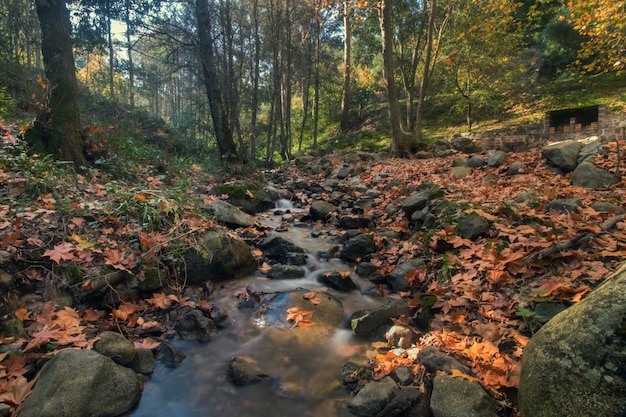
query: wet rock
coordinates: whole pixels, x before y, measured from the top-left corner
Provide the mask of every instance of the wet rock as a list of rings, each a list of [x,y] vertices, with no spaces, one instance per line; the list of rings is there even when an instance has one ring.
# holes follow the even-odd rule
[[[188,356],[182,351],[174,347],[167,343],[162,342],[159,346],[157,352],[157,359],[164,364],[167,368],[175,368],[179,366]]]
[[[260,383],[271,378],[269,374],[263,370],[255,360],[246,356],[236,356],[231,359],[228,368],[228,378],[235,386],[246,386]]]
[[[208,313],[210,318],[214,321],[218,329],[222,329],[230,326],[231,322],[229,317],[227,313],[222,310],[219,306],[213,305],[210,309]]]
[[[175,328],[182,339],[187,340],[193,340],[201,342],[206,342],[218,334],[217,327],[214,321],[208,317],[199,309],[192,309],[184,314],[183,318],[176,323]]]
[[[141,348],[137,348],[135,357],[133,361],[127,366],[136,372],[141,374],[146,375],[152,374],[155,368],[156,362],[155,357],[153,353],[150,349]]]
[[[343,229],[354,229],[369,228],[373,225],[372,219],[368,217],[356,216],[341,216],[338,221],[338,226]]]
[[[470,374],[470,369],[454,358],[440,351],[436,347],[430,346],[425,346],[420,352],[418,360],[420,364],[424,365],[425,369],[430,373],[435,373],[438,371],[450,372],[453,370],[459,370],[466,374]]]
[[[487,164],[490,167],[498,167],[506,163],[507,159],[507,153],[503,151],[499,150],[495,150],[497,151],[492,152],[490,156],[488,157]]]
[[[430,404],[433,417],[457,417],[461,416],[472,417],[496,417],[498,416],[493,403],[489,396],[478,382],[470,382],[468,379],[460,377],[453,377],[444,373],[436,375],[433,381],[433,389]]]
[[[519,407],[522,417],[574,416],[624,416],[624,399],[626,395],[626,290],[626,267],[622,266],[580,302],[568,308],[546,323],[532,338],[524,349],[519,390]]]
[[[459,221],[455,229],[456,233],[463,238],[474,240],[480,237],[487,236],[492,226],[492,223],[483,217],[475,213],[471,213],[471,214],[463,216]]]
[[[400,390],[391,400],[377,416],[392,417],[430,417],[428,399],[423,396],[418,387],[401,387]]]
[[[402,315],[410,316],[410,310],[406,302],[399,300],[390,300],[383,305],[375,309],[356,311],[351,318],[351,327],[356,336],[367,337],[371,335],[383,326],[385,331],[393,325],[391,318],[396,318]]]
[[[270,237],[259,244],[259,247],[265,256],[275,261],[285,264],[290,264],[289,259],[295,258],[296,254],[305,254],[305,250],[299,247],[293,243],[281,237]]]
[[[184,254],[184,261],[178,265],[182,274],[186,274],[187,284],[198,284],[207,281],[219,281],[237,278],[251,274],[256,270],[257,264],[252,254],[251,248],[242,240],[221,231],[211,231],[197,237],[197,246],[188,249]]]
[[[276,264],[271,267],[266,276],[271,279],[292,279],[303,278],[305,275],[305,270],[301,266],[295,265],[290,265]]]
[[[270,210],[275,207],[274,203],[267,192],[264,183],[255,182],[247,180],[238,180],[230,183],[217,186],[211,191],[218,196],[223,194],[227,194],[229,203],[234,206],[239,207],[245,212],[249,214],[253,214]]]
[[[330,219],[331,214],[337,211],[337,207],[335,205],[325,201],[316,201],[311,204],[310,210],[310,216],[313,221],[322,221],[324,222]]]
[[[120,365],[127,366],[135,359],[136,354],[136,350],[132,342],[131,342],[122,335],[118,333],[109,331],[104,331],[99,336],[99,340],[94,345],[94,351],[110,358]]]
[[[579,207],[582,207],[582,200],[573,198],[566,199],[562,199],[554,200],[548,203],[544,207],[544,211],[548,212],[552,210],[556,210],[562,213],[566,213],[577,212]]]
[[[406,279],[406,275],[410,272],[425,267],[425,259],[412,259],[405,262],[400,263],[387,277],[387,282],[393,291],[406,291],[410,288],[410,284]]]
[[[293,330],[285,333],[298,333],[297,337],[302,336],[304,340],[309,337],[306,333],[312,334],[331,333],[342,324],[344,317],[344,311],[341,302],[331,295],[322,291],[298,290],[276,294],[263,302],[257,309],[254,316],[254,322],[260,327],[271,329]],[[304,328],[294,327],[294,323],[287,320],[287,311],[291,308],[297,308],[304,311],[312,311],[312,321],[317,323],[313,326]]]
[[[332,271],[324,274],[318,277],[318,282],[319,282],[329,287],[339,291],[346,292],[351,291],[357,288],[356,285],[349,275],[342,274],[336,271]]]
[[[615,175],[597,166],[590,162],[583,162],[577,166],[571,175],[571,181],[572,185],[592,189],[603,189],[607,188],[616,181]]]
[[[387,376],[378,381],[372,381],[367,384],[349,401],[347,406],[350,412],[361,417],[376,417],[400,390],[397,384],[391,377]]]
[[[376,245],[372,236],[365,234],[358,234],[358,235],[347,241],[344,245],[340,253],[339,258],[349,262],[355,262],[359,260],[364,259],[369,255],[376,252]]]
[[[550,164],[565,173],[573,171],[576,167],[578,163],[578,157],[581,147],[581,143],[577,141],[567,141],[550,144],[542,148],[542,156],[547,159]]]
[[[221,200],[210,202],[209,207],[214,213],[218,222],[221,223],[237,227],[248,227],[253,225],[256,223],[256,219],[252,216],[248,214],[229,203]]]
[[[400,386],[407,386],[412,384],[414,380],[414,376],[412,370],[406,366],[400,365],[393,369],[390,375]]]
[[[117,364],[111,359],[94,351],[67,349],[60,351],[44,365],[34,386],[32,394],[24,401],[19,417],[56,417],[60,415],[67,417],[83,417],[87,416],[110,417],[117,416],[132,408],[140,398],[142,388],[137,374],[132,370]]]

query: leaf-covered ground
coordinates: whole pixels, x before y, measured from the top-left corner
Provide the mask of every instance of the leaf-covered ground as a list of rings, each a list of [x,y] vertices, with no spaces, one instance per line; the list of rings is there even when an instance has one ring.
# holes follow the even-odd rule
[[[371,261],[386,275],[405,259],[428,258],[425,266],[406,275],[412,290],[400,294],[415,311],[415,317],[431,315],[431,331],[416,329],[416,346],[435,345],[465,362],[498,402],[503,415],[515,415],[515,395],[524,345],[538,325],[537,305],[544,304],[568,306],[579,301],[617,267],[626,252],[626,226],[613,210],[598,212],[591,206],[602,201],[622,206],[625,195],[623,180],[607,190],[588,190],[569,186],[569,176],[553,173],[537,151],[509,155],[509,163],[516,159],[526,165],[520,175],[507,176],[506,167],[473,169],[468,177],[455,178],[450,170],[454,156],[421,160],[390,159],[361,163],[365,169],[360,176],[365,185],[379,192],[379,202],[363,214],[376,217],[378,251]],[[210,193],[217,180],[195,165],[177,173],[146,165],[137,165],[132,179],[119,178],[96,169],[78,174],[49,159],[29,156],[17,137],[19,127],[4,125],[0,147],[0,308],[5,331],[0,334],[0,401],[17,407],[29,392],[38,359],[65,347],[89,347],[98,333],[108,329],[120,330],[138,345],[155,348],[153,337],[172,330],[166,312],[180,305],[192,305],[209,312],[213,306],[209,296],[191,299],[185,293],[184,277],[174,268],[179,252],[192,245],[196,232],[217,226],[206,207],[210,200],[229,197]],[[390,216],[384,209],[389,204],[397,206],[427,180],[442,187],[440,228],[414,227],[400,211]],[[69,292],[86,297],[107,287],[113,295],[122,290],[117,284],[128,277],[139,287],[153,279],[169,278],[170,286],[139,300],[122,302],[114,297],[102,305],[72,305],[66,298]],[[488,235],[470,241],[457,235],[454,223],[460,214],[474,212],[493,223]],[[407,364],[407,359],[383,348],[375,363],[378,377],[400,364]],[[312,184],[325,182],[324,174],[312,175],[291,165],[280,168],[283,174]],[[573,213],[545,209],[546,203],[563,198],[579,198],[582,206]],[[597,163],[614,170],[619,167],[616,144],[608,154],[598,157]],[[304,206],[312,202],[305,190],[296,190],[293,201]],[[382,237],[383,229],[398,232],[398,238]],[[263,230],[251,228],[244,233],[263,235]],[[405,318],[399,318],[402,324],[413,325]],[[334,156],[338,167],[343,158]]]

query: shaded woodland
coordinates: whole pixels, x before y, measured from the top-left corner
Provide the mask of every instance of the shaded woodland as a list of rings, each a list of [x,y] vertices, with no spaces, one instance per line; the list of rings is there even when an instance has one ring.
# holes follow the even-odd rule
[[[33,78],[40,74],[39,127],[30,140],[60,158],[85,166],[79,132],[91,121],[61,115],[76,115],[77,87],[112,99],[129,109],[137,109],[161,117],[191,144],[212,148],[219,158],[232,161],[291,159],[296,152],[320,146],[321,141],[336,139],[361,123],[363,111],[373,103],[386,102],[389,120],[388,142],[395,155],[409,155],[429,140],[434,121],[456,124],[466,131],[516,110],[507,98],[543,82],[578,75],[588,76],[623,70],[624,30],[619,20],[624,4],[608,1],[590,11],[589,1],[503,1],[481,0],[468,3],[455,0],[410,1],[312,0],[303,1],[231,0],[185,2],[151,1],[82,1],[78,2],[9,0],[0,3],[2,35],[1,62],[19,67],[6,73],[5,79],[18,74]],[[30,97],[21,99],[22,107],[34,106]],[[3,91],[17,88],[5,80]]]

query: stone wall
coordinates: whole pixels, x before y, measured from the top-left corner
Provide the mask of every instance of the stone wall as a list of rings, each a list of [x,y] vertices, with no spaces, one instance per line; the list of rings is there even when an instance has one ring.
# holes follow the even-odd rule
[[[600,136],[603,141],[626,140],[626,113],[611,114],[607,105],[599,105],[598,110],[598,121],[585,126],[572,119],[569,126],[562,127],[558,130],[550,126],[550,120],[547,113],[544,122],[508,128],[498,129],[480,132],[465,133],[461,136],[469,137],[481,150],[496,149],[512,152],[519,152],[542,148],[546,144],[560,141],[580,139],[592,136]]]

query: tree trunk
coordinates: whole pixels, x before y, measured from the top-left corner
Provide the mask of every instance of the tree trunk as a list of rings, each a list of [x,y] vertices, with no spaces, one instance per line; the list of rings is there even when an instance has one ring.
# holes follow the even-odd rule
[[[343,18],[344,22],[344,60],[343,83],[341,107],[342,114],[340,126],[344,132],[349,126],[350,87],[351,77],[351,19],[350,0],[344,0],[344,14]]]
[[[261,45],[261,40],[259,32],[259,9],[258,0],[254,0],[253,5],[254,38],[255,51],[254,52],[254,65],[252,78],[253,90],[252,97],[250,145],[250,157],[252,160],[256,159],[256,134],[257,116],[259,96],[260,61]]]
[[[208,8],[208,4],[207,0],[197,0],[195,9],[197,22],[197,29],[199,41],[199,51],[202,64],[205,86],[216,137],[218,148],[222,159],[234,160],[237,159],[237,152],[233,139],[232,130],[228,123],[225,113],[220,90],[216,74],[213,52],[213,41],[211,33],[211,23]]]
[[[317,150],[318,144],[318,136],[319,114],[319,106],[320,74],[321,44],[321,20],[320,7],[316,7],[315,30],[314,70],[313,107],[313,148]]]
[[[78,87],[72,46],[70,16],[64,1],[60,0],[35,0],[36,7],[42,33],[42,51],[49,90],[49,114],[38,119],[32,132],[28,136],[38,148],[52,154],[59,159],[73,161],[77,168],[86,167],[87,163],[83,150],[79,109],[78,104]]]
[[[107,14],[106,18],[107,24],[107,34],[109,50],[109,92],[111,99],[115,99],[114,80],[114,73],[115,61],[114,48],[112,36],[110,3],[107,2]]]
[[[431,0],[431,6],[427,29],[426,49],[424,61],[424,67],[420,87],[417,108],[415,123],[415,128],[419,142],[423,141],[422,125],[424,108],[424,103],[429,82],[430,74],[430,69],[432,57],[434,24],[435,14],[437,9],[436,0]]]
[[[131,108],[133,108],[135,104],[134,101],[134,66],[132,54],[131,31],[132,24],[130,17],[130,5],[129,0],[126,0],[126,40],[126,44],[128,57],[129,85],[129,103]]]
[[[391,0],[381,0],[379,8],[379,18],[381,30],[382,44],[383,70],[383,76],[388,98],[388,108],[391,136],[391,151],[396,156],[405,156],[413,152],[416,145],[415,138],[406,133],[403,127],[402,119],[395,82],[394,73],[391,10]]]

